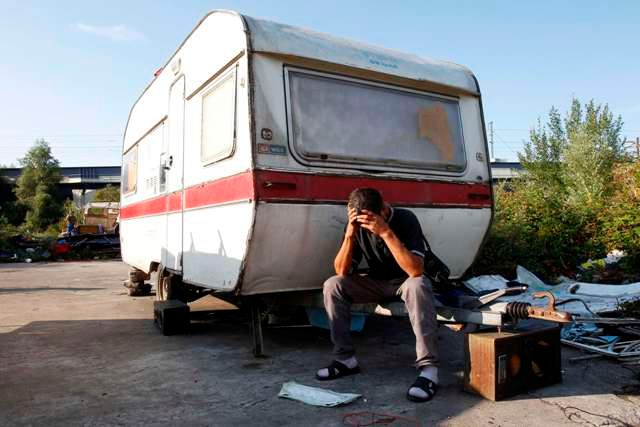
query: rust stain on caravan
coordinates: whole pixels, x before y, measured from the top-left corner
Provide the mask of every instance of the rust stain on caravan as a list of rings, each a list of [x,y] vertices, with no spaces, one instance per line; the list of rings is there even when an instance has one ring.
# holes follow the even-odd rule
[[[425,139],[436,146],[440,152],[443,160],[452,161],[454,157],[454,150],[452,136],[448,124],[448,117],[447,112],[442,105],[434,105],[436,106],[421,109],[418,113],[419,131],[419,138]]]

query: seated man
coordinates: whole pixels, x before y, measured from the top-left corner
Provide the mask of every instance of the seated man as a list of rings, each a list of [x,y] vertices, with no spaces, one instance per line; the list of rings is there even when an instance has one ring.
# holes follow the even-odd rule
[[[360,372],[350,333],[351,304],[378,302],[399,296],[405,303],[416,340],[417,366],[420,375],[407,392],[407,399],[421,402],[430,400],[436,392],[438,380],[436,342],[437,323],[431,282],[423,275],[425,250],[422,231],[417,218],[411,211],[392,207],[383,201],[381,194],[376,189],[363,188],[352,191],[348,201],[348,222],[342,244],[333,262],[336,274],[324,283],[324,302],[330,323],[331,337],[334,344],[334,360],[331,365],[317,371],[316,379],[329,380]],[[352,274],[363,256],[370,269],[367,275]]]

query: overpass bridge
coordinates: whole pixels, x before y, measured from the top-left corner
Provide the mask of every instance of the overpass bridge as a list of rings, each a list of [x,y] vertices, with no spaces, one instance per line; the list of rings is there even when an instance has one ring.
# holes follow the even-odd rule
[[[90,167],[60,167],[60,173],[62,178],[58,186],[58,190],[63,198],[68,199],[72,199],[78,207],[82,207],[92,199],[92,194],[95,190],[106,187],[109,184],[119,186],[121,179],[121,170],[120,166],[94,166]],[[15,197],[12,190],[22,170],[21,168],[2,168],[0,171],[0,198],[6,200],[14,200]]]

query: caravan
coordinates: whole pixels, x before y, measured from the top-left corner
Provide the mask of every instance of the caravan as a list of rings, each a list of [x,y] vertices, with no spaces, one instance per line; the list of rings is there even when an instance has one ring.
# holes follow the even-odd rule
[[[247,296],[276,298],[295,291],[317,291],[333,272],[332,263],[346,224],[346,198],[357,187],[376,187],[390,203],[414,211],[434,252],[448,265],[452,277],[462,276],[477,255],[492,219],[492,191],[480,92],[476,79],[467,68],[448,62],[432,60],[303,29],[249,17],[227,11],[214,11],[202,19],[154,78],[131,109],[124,138],[120,229],[123,261],[134,268],[132,278],[139,280],[158,270],[159,298],[192,300],[206,292],[222,293],[240,302]]]

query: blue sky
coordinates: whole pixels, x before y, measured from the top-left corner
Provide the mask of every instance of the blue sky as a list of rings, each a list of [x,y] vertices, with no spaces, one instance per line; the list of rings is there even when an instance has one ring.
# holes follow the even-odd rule
[[[120,164],[119,147],[130,107],[154,74],[205,13],[216,8],[233,9],[254,16],[296,25],[433,58],[450,60],[468,66],[476,75],[482,87],[486,120],[495,122],[495,156],[513,160],[530,127],[554,105],[565,111],[572,96],[606,103],[625,120],[624,135],[633,139],[640,134],[640,29],[637,20],[640,15],[640,2],[632,1],[447,1],[291,1],[115,1],[103,2],[75,1],[1,1],[0,25],[0,164],[16,163],[36,138],[46,138],[63,166]]]

